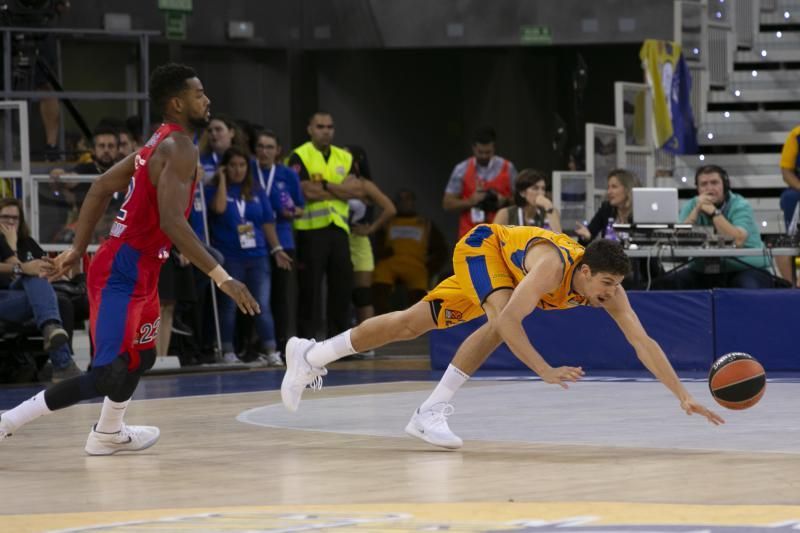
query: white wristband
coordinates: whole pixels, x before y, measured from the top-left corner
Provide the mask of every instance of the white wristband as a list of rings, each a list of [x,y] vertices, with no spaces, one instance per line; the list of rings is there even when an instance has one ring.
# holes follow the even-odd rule
[[[280,245],[278,245],[271,249],[270,254],[273,255],[280,251],[282,251],[285,249]]]
[[[219,263],[217,266],[208,273],[208,275],[215,283],[219,288],[224,283],[228,281],[233,279],[222,267]]]

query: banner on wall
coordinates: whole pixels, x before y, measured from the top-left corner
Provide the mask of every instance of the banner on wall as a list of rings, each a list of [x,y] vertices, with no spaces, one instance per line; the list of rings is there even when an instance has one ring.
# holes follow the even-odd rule
[[[693,154],[698,152],[697,135],[691,105],[691,78],[689,70],[681,52],[681,46],[671,41],[646,40],[640,51],[640,57],[646,80],[651,90],[654,115],[654,136],[657,147],[674,154]]]

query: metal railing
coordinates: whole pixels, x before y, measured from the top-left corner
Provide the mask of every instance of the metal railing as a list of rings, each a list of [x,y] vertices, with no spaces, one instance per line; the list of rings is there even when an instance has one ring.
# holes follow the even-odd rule
[[[4,164],[0,170],[0,178],[10,178],[18,181],[20,187],[23,200],[28,199],[28,191],[30,171],[29,124],[27,102],[18,100],[0,101],[0,109],[4,112],[3,125],[3,156]],[[16,109],[18,116],[17,136],[14,135],[14,126],[13,114]],[[19,155],[18,160],[14,154],[14,142],[16,138],[19,143]]]
[[[594,215],[595,209],[594,178],[590,172],[578,172],[554,171],[552,177],[553,204],[560,212],[562,227],[565,231],[573,229],[577,223],[584,223]]]
[[[65,250],[72,244],[74,236],[74,226],[82,199],[82,195],[97,178],[97,175],[63,174],[56,181],[48,174],[35,174],[29,176],[30,198],[29,223],[32,236],[46,252],[59,252]],[[111,202],[100,222],[89,248],[89,252],[93,253],[108,233],[104,228],[108,229],[118,213],[119,206],[124,195],[120,192],[120,202]],[[76,191],[76,186],[84,185],[83,191]],[[109,222],[104,227],[103,221]]]
[[[606,193],[607,187],[607,177],[611,170],[626,167],[625,140],[625,129],[612,126],[592,123],[587,123],[585,127],[586,171],[594,176],[594,192],[595,196],[603,197]]]
[[[649,87],[645,84],[625,82],[615,82],[615,127],[623,129],[625,133],[623,137],[624,142],[623,149],[626,169],[634,173],[645,186],[652,186],[655,174],[655,164],[653,134],[653,117],[651,95]]]
[[[735,25],[736,43],[738,47],[747,48],[752,48],[754,44],[756,36],[759,30],[759,19],[760,15],[759,4],[758,0],[735,0]]]
[[[149,77],[149,47],[151,38],[161,34],[157,31],[134,30],[128,31],[111,31],[91,29],[41,28],[13,27],[0,27],[0,36],[2,40],[2,88],[0,98],[7,99],[23,98],[30,100],[38,100],[46,98],[77,100],[124,100],[137,102],[140,107],[138,111],[142,118],[142,131],[148,132],[150,128],[150,104],[148,95]],[[16,63],[13,59],[15,52],[19,55],[21,44],[26,36],[55,36],[55,50],[57,65],[48,65],[60,80],[61,62],[61,39],[66,36],[73,36],[85,39],[92,39],[135,41],[139,51],[139,76],[138,91],[58,91],[54,90],[36,91],[29,88],[16,90],[13,85],[14,73],[13,68]],[[29,76],[37,67],[36,63],[38,53],[31,53],[32,57],[25,57],[29,63],[25,68],[30,69]],[[59,134],[59,146],[64,149],[64,132],[62,119]],[[24,39],[14,38],[16,36]]]

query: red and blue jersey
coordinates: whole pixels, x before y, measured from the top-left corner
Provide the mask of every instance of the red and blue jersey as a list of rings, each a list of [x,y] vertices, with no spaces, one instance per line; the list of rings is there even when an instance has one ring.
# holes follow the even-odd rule
[[[149,176],[148,161],[160,143],[175,131],[183,131],[179,125],[167,123],[161,125],[135,157],[135,170],[130,182],[126,196],[110,232],[110,239],[120,239],[144,255],[157,258],[164,261],[168,258],[172,243],[160,228],[160,218],[157,197],[157,191]],[[194,195],[195,182],[193,181],[192,190],[185,202],[185,217],[189,215]]]
[[[160,308],[158,294],[158,279],[163,262],[168,258],[172,243],[161,229],[156,187],[151,182],[147,166],[148,161],[160,142],[176,131],[181,131],[180,125],[163,124],[136,156],[135,168],[125,200],[112,227],[110,238],[102,244],[92,260],[88,272],[87,285],[90,308],[90,329],[94,349],[93,366],[106,366],[122,353],[129,354],[129,370],[135,370],[140,364],[139,352],[154,349],[160,323]],[[191,192],[184,201],[188,215],[194,193],[194,184]]]

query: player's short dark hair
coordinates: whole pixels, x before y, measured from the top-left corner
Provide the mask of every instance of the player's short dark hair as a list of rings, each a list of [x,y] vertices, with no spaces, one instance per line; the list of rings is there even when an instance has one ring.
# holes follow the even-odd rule
[[[588,245],[585,250],[581,263],[588,265],[593,274],[604,273],[615,275],[627,276],[631,270],[630,261],[625,252],[621,244],[618,242],[605,239],[597,239]]]
[[[152,104],[157,111],[163,112],[169,99],[178,95],[187,88],[186,80],[197,77],[195,70],[185,65],[174,63],[170,63],[157,67],[151,74],[150,81],[149,94]]]
[[[308,124],[311,124],[317,116],[327,116],[332,117],[332,113],[329,112],[321,109],[314,112],[310,115],[309,116],[308,120]]]
[[[112,135],[119,143],[119,134],[117,129],[111,125],[107,123],[102,122],[96,126],[92,133],[92,138],[93,142],[98,136],[103,135]]]
[[[494,129],[490,127],[486,126],[478,129],[473,136],[472,143],[473,145],[478,144],[490,144],[496,142],[496,133]]]

